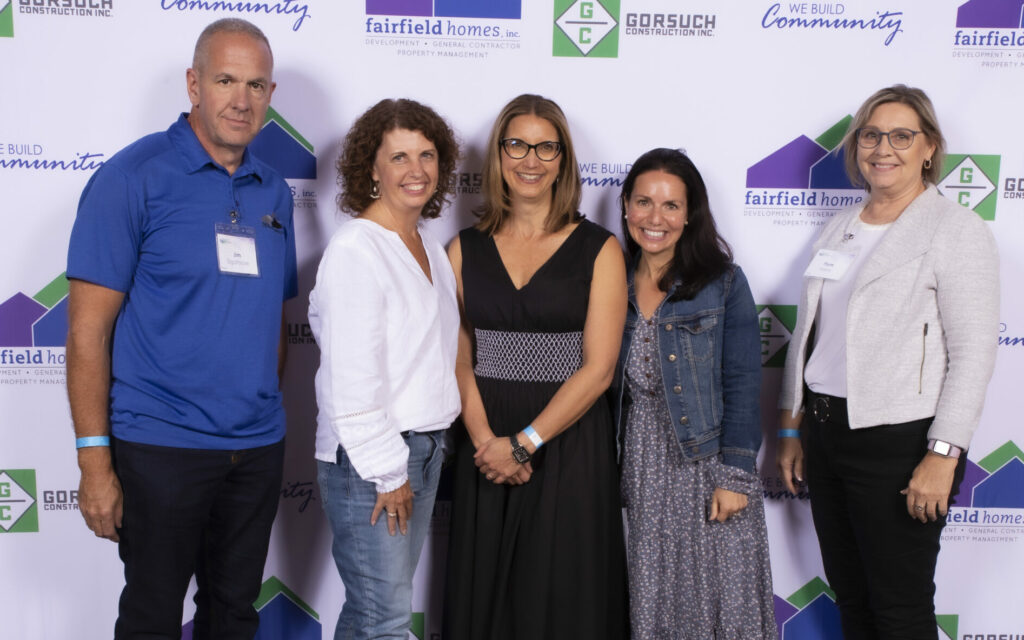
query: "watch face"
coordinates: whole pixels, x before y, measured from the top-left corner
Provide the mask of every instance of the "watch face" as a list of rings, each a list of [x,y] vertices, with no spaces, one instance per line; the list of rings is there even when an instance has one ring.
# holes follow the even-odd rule
[[[940,455],[947,456],[949,455],[951,449],[951,445],[949,443],[941,441],[935,441],[933,448],[934,452]]]
[[[518,441],[514,436],[510,436],[510,440],[512,445],[512,455],[516,462],[520,464],[524,464],[529,461],[531,457],[528,451]]]

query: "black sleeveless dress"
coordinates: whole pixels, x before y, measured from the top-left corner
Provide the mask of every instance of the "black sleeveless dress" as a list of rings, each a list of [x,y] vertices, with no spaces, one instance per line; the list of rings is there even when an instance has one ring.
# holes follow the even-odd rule
[[[473,461],[474,448],[467,437],[458,445],[445,603],[445,640],[565,640],[575,638],[620,640],[628,636],[626,575],[619,488],[615,457],[614,429],[608,405],[603,396],[574,424],[548,442],[534,455],[531,481],[521,486],[495,485],[480,474]],[[510,436],[530,424],[582,362],[582,336],[594,263],[610,232],[584,219],[522,289],[515,289],[491,237],[473,228],[460,232],[465,312],[476,336],[475,377],[495,436]]]

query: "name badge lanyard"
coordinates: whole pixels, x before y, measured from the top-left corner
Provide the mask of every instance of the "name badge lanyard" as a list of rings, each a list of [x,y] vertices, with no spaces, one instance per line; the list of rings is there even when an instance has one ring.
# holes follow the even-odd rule
[[[260,277],[256,248],[256,241],[255,228],[240,223],[241,216],[237,209],[232,209],[228,215],[230,222],[221,222],[215,223],[215,238],[219,269],[222,274],[235,276],[252,277]]]
[[[848,243],[856,237],[852,229],[853,220],[847,224],[839,243],[839,249],[819,249],[804,274],[805,277],[816,277],[836,281],[841,280],[855,261],[860,251],[860,246],[849,246]]]

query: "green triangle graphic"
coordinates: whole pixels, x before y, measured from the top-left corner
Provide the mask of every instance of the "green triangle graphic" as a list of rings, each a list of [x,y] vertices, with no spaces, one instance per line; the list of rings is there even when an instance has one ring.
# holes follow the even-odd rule
[[[0,10],[0,37],[14,37],[13,20],[13,2],[8,2],[6,7]]]
[[[1013,441],[1009,441],[978,462],[978,465],[991,474],[1003,466],[1013,458],[1017,458],[1024,463],[1024,453]]]
[[[272,576],[265,581],[261,587],[260,593],[253,605],[255,609],[260,610],[280,593],[286,597],[317,621],[319,621],[319,616],[313,609],[298,597],[298,595],[286,586],[276,576]]]
[[[815,139],[816,142],[826,149],[830,151],[834,150],[841,142],[852,120],[852,116],[847,115]]]
[[[46,307],[51,309],[65,297],[68,295],[69,285],[64,273],[62,273],[45,286],[37,293],[33,296],[33,299]]]
[[[803,609],[806,606],[821,594],[825,593],[831,600],[835,601],[835,594],[820,577],[815,577],[791,595],[786,601],[799,609]]]
[[[411,616],[411,621],[410,632],[419,640],[424,640],[425,636],[425,614],[422,612],[414,612]]]
[[[950,640],[957,640],[958,636],[958,615],[952,614],[948,614],[944,615],[936,615],[937,625]]]
[[[275,122],[312,154],[314,154],[314,146],[309,142],[276,111],[272,107],[268,107],[264,126],[271,121]]]

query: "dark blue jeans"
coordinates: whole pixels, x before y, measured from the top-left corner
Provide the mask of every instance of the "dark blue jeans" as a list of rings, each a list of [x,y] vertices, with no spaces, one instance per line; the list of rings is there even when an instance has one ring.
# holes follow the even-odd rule
[[[900,493],[907,485],[916,466],[925,455],[931,419],[853,430],[843,420],[818,421],[809,410],[804,421],[807,438],[807,477],[812,513],[827,580],[836,594],[845,640],[937,639],[937,628],[934,609],[934,574],[945,517],[925,524],[908,516],[905,496]],[[951,496],[957,493],[965,468],[965,454],[956,469]]]
[[[253,604],[259,594],[271,529],[278,504],[283,466],[284,441],[265,447],[236,451],[171,448],[113,440],[114,465],[124,493],[124,511],[118,551],[124,564],[126,584],[120,599],[115,639],[181,638],[183,602],[192,574],[196,574],[197,586],[193,639],[253,639],[259,623]]]

